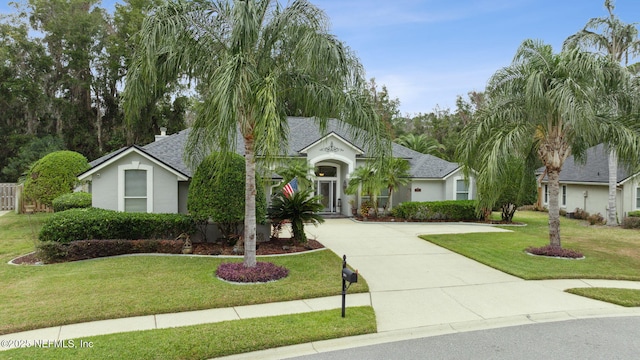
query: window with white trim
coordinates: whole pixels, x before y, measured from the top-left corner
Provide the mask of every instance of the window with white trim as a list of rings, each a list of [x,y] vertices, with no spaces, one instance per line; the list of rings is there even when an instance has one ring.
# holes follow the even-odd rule
[[[562,192],[561,193],[562,197],[561,198],[561,205],[562,207],[566,207],[567,195],[567,187],[566,185],[562,185],[561,188]]]
[[[544,185],[544,199],[543,203],[546,204],[550,203],[549,202],[549,189],[548,185]]]
[[[118,210],[128,212],[153,212],[153,167],[141,164],[137,161],[135,161],[127,165],[122,165],[118,167],[119,172],[118,195]]]
[[[640,209],[640,186],[636,188],[636,209]]]
[[[469,200],[470,198],[469,184],[463,179],[459,178],[461,179],[455,179],[455,200]]]

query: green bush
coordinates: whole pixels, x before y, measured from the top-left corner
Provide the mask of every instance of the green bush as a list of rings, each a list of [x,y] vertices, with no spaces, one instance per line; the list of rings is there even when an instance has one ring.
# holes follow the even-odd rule
[[[476,200],[456,200],[454,201],[415,202],[405,202],[393,208],[392,213],[393,216],[401,219],[427,221],[433,220],[460,221],[479,220],[476,211]]]
[[[640,217],[640,210],[635,210],[637,211],[631,211],[627,213],[629,214],[626,214],[630,217]]]
[[[74,192],[72,193],[64,194],[59,196],[54,199],[52,203],[54,212],[59,212],[75,208],[88,208],[92,206],[92,195],[88,193],[82,192]]]
[[[625,217],[622,222],[621,227],[625,229],[640,229],[640,217]]]
[[[39,160],[28,170],[24,186],[24,195],[27,200],[36,201],[51,206],[54,199],[63,194],[70,193],[78,183],[77,176],[90,168],[86,158],[82,155],[76,152],[63,150],[50,153]]]
[[[119,212],[94,208],[86,209],[71,209],[66,211],[55,213],[47,220],[41,229],[38,239],[44,242],[51,241],[62,243],[67,243],[78,240],[109,239],[127,239],[131,240],[142,239],[174,239],[182,233],[190,234],[195,232],[195,221],[190,216],[179,214],[160,214]]]
[[[51,263],[82,260],[103,257],[139,253],[163,253],[178,254],[182,252],[183,240],[82,240],[68,243],[62,243],[50,241],[40,243],[37,248],[38,258],[47,263]]]
[[[215,168],[217,163],[220,159],[220,153],[213,153],[204,160],[198,167],[191,181],[187,203],[188,212],[196,218],[202,220],[209,219],[217,224],[222,234],[227,238],[237,234],[244,220],[245,212],[245,158],[237,154],[231,154],[224,172],[221,177],[216,177]],[[262,224],[266,223],[266,211],[267,205],[263,187],[260,181],[257,181],[256,208],[256,216],[257,222]]]

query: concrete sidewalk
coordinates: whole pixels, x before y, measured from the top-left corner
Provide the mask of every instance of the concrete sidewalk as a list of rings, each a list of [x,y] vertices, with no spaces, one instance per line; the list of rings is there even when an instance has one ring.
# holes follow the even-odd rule
[[[348,294],[347,306],[372,305],[376,313],[378,333],[369,335],[305,344],[248,354],[235,355],[228,359],[278,359],[350,347],[472,330],[590,317],[640,315],[640,309],[626,308],[565,293],[565,289],[575,287],[619,287],[640,289],[640,282],[596,280],[562,280],[526,281],[501,272],[418,238],[418,234],[430,234],[510,231],[490,226],[472,224],[360,223],[347,219],[331,219],[319,227],[308,227],[307,232],[339,256],[346,255],[348,264],[357,269],[367,280],[370,290],[369,294]],[[340,296],[333,297],[169,314],[163,314],[68,325],[0,336],[0,340],[28,339],[60,340],[129,331],[165,328],[248,318],[334,309],[341,306]]]

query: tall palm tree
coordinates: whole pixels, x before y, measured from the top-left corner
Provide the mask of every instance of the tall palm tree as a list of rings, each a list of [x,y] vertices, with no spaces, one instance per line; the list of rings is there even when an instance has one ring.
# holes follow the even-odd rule
[[[587,148],[597,141],[605,130],[629,148],[638,149],[636,132],[625,123],[616,119],[601,121],[594,116],[596,111],[595,101],[609,75],[619,72],[621,67],[602,58],[576,49],[555,54],[550,46],[537,41],[526,40],[519,48],[511,65],[497,71],[489,81],[487,89],[488,100],[485,107],[479,110],[477,119],[464,129],[463,138],[467,139],[461,146],[461,158],[483,157],[485,165],[476,171],[485,173],[487,181],[496,181],[505,167],[503,163],[513,155],[523,159],[534,149],[544,165],[549,183],[549,238],[551,247],[561,248],[559,213],[559,175],[566,158],[572,154],[578,158],[583,156]]]
[[[392,210],[393,198],[393,194],[394,190],[401,186],[406,185],[409,181],[409,175],[410,165],[408,161],[404,159],[390,157],[384,164],[381,173],[383,184],[387,187],[389,195],[385,210]]]
[[[212,149],[228,151],[242,146],[246,164],[246,194],[244,235],[245,247],[244,266],[255,267],[256,219],[255,215],[256,171],[256,154],[267,163],[271,162],[286,149],[288,132],[287,107],[297,103],[296,113],[312,114],[321,131],[325,131],[329,117],[338,117],[350,125],[349,129],[354,137],[369,144],[369,151],[375,156],[387,151],[388,143],[385,139],[385,130],[377,119],[360,63],[353,53],[329,32],[325,14],[306,0],[293,0],[285,8],[275,0],[170,0],[165,4],[154,9],[137,36],[137,48],[127,78],[125,92],[125,114],[130,120],[138,115],[146,98],[167,84],[187,77],[196,81],[202,99],[186,147],[187,161],[195,165]],[[223,171],[225,161],[221,161],[217,170]]]
[[[625,24],[613,14],[614,6],[613,0],[605,0],[604,4],[610,16],[590,19],[582,30],[566,39],[564,46],[568,48],[580,47],[587,50],[593,48],[606,55],[613,61],[627,65],[630,57],[640,54],[640,41],[635,23]],[[618,154],[615,143],[608,143],[609,159],[608,163],[609,171],[609,191],[607,217],[607,225],[612,226],[617,225],[616,209]],[[618,101],[616,94],[625,97],[630,94],[626,91],[618,92],[610,90],[604,98],[603,110],[609,116],[621,116],[624,109],[620,108],[624,101]],[[617,88],[620,84],[614,84]]]

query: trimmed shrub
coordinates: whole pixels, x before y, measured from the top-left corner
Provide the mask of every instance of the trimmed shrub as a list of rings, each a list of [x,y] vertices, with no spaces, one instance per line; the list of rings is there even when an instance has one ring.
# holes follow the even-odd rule
[[[59,212],[75,208],[90,208],[92,205],[92,195],[88,193],[82,192],[74,192],[72,193],[64,194],[54,199],[52,203],[54,212]]]
[[[640,217],[640,210],[635,210],[637,211],[631,211],[627,213],[629,214],[626,214],[630,217]]]
[[[189,195],[187,201],[187,207],[190,214],[201,221],[210,220],[217,224],[222,234],[227,238],[237,234],[244,220],[245,212],[245,159],[239,154],[230,154],[230,158],[224,173],[217,177],[215,172],[216,164],[220,158],[220,153],[213,153],[204,160],[198,167],[189,186]],[[258,179],[256,186],[256,218],[258,223],[262,224],[266,223],[266,214],[267,204],[263,186]]]
[[[625,217],[622,222],[621,227],[627,229],[640,229],[640,217]]]
[[[78,184],[77,175],[85,171],[90,167],[87,160],[83,155],[76,152],[63,150],[51,153],[36,162],[29,170],[27,174],[24,186],[24,193],[27,200],[39,202],[51,206],[54,199],[63,194],[72,192],[73,188]]]
[[[125,239],[129,240],[144,239],[174,239],[182,233],[190,234],[195,232],[195,221],[190,216],[179,214],[128,213],[94,208],[86,209],[71,209],[66,211],[55,213],[47,220],[41,229],[39,239],[44,242],[51,241],[62,243],[68,243],[79,240],[110,239]]]
[[[455,200],[453,201],[415,202],[405,202],[393,208],[392,213],[393,216],[401,219],[427,221],[431,220],[460,221],[478,220],[479,218],[476,212],[476,201],[472,200]]]
[[[83,240],[67,243],[62,243],[49,241],[40,243],[37,248],[37,257],[46,263],[51,263],[82,260],[103,257],[139,253],[158,253],[181,254],[184,241],[181,240]]]

